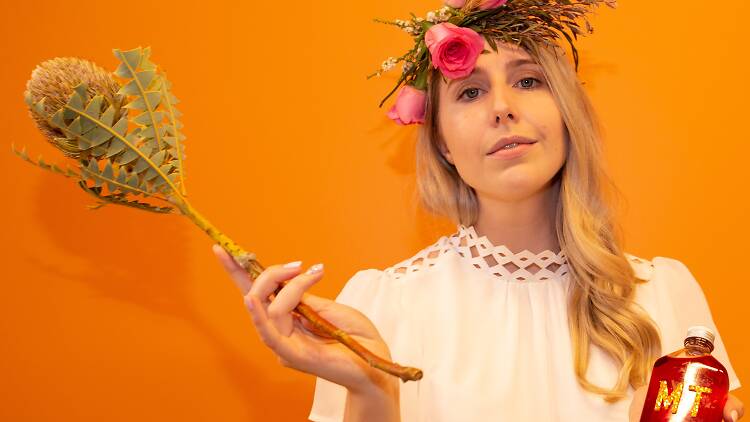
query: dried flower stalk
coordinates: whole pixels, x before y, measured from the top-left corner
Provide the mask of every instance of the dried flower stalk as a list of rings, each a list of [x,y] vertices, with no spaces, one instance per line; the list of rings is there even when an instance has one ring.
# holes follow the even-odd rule
[[[264,269],[254,254],[247,252],[198,213],[187,200],[184,179],[184,138],[177,99],[170,91],[171,85],[162,71],[149,60],[150,48],[138,48],[127,51],[113,50],[120,63],[114,75],[125,80],[121,85],[113,76],[91,62],[75,58],[57,58],[42,63],[33,71],[26,90],[25,99],[32,116],[40,130],[55,147],[77,162],[78,169],[63,169],[40,158],[36,161],[30,159],[25,150],[12,150],[19,156],[30,163],[70,178],[77,178],[79,186],[98,200],[93,209],[109,204],[123,205],[153,212],[181,214],[187,217],[227,251],[248,273],[253,281]],[[293,312],[309,320],[313,332],[337,340],[374,367],[406,381],[421,379],[422,373],[420,369],[401,366],[377,356],[301,302]]]

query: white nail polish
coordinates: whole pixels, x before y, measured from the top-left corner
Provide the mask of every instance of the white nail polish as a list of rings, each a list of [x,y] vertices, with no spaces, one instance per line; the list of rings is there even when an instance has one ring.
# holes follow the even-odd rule
[[[301,265],[301,261],[293,261],[295,262],[290,262],[286,264],[283,265],[284,268],[296,268],[300,266]]]
[[[736,422],[738,418],[738,414],[737,410],[732,410],[730,414],[733,422]]]
[[[319,272],[322,271],[323,267],[323,265],[324,264],[320,263],[312,266],[308,269],[306,273],[309,274],[314,274]]]

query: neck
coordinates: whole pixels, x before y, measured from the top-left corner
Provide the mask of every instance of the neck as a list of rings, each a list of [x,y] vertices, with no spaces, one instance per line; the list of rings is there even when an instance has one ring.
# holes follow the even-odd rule
[[[484,196],[478,194],[479,210],[479,217],[474,225],[474,229],[479,237],[486,236],[493,245],[504,245],[514,253],[518,253],[527,250],[535,254],[550,250],[555,253],[560,253],[560,248],[555,229],[555,215],[559,192],[559,180],[526,198],[510,201]]]

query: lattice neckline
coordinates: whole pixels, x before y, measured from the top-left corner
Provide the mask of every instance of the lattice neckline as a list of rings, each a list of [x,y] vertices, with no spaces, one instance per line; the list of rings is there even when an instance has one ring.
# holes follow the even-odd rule
[[[552,279],[558,279],[567,274],[568,270],[567,261],[564,251],[558,253],[548,250],[537,253],[526,250],[519,252],[514,252],[504,245],[495,245],[485,236],[478,236],[473,226],[458,224],[458,232],[448,238],[448,242],[457,249],[459,254],[463,257],[470,260],[472,265],[477,268],[486,270],[498,277],[511,281],[544,281]]]
[[[535,254],[527,250],[517,253],[512,252],[504,245],[494,245],[484,236],[479,237],[473,227],[459,224],[457,232],[449,236],[442,236],[436,243],[425,248],[412,257],[384,270],[397,279],[409,274],[434,266],[441,257],[449,253],[458,253],[461,258],[476,268],[502,280],[520,282],[556,280],[563,278],[568,272],[567,260],[563,251],[556,253],[548,250]]]

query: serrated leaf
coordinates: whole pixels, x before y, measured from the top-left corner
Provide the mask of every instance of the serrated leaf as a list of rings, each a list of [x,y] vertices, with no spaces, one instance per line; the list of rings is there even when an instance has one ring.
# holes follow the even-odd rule
[[[87,150],[91,148],[92,147],[91,143],[87,138],[80,136],[79,136],[75,139],[77,140],[78,148],[81,150]]]
[[[120,157],[119,155],[118,162],[122,165],[128,164],[130,163],[134,160],[140,156],[133,150],[131,149],[126,149]]]
[[[125,63],[121,63],[117,68],[114,73],[117,76],[123,78],[127,78],[131,77],[131,72],[129,68]]]
[[[114,179],[114,175],[111,163],[108,160],[105,165],[105,167],[101,175],[103,178],[112,180]],[[107,183],[108,188],[110,191],[114,191],[117,187],[118,186],[110,182]]]
[[[74,88],[75,93],[78,94],[82,102],[84,103],[88,101],[88,87],[86,83],[82,82]],[[82,108],[82,106],[77,108]]]
[[[71,96],[67,103],[67,106],[73,109],[78,110],[82,110],[84,106],[83,107],[83,102],[82,97],[77,93],[79,92],[74,92]]]
[[[131,173],[127,178],[127,185],[128,185],[134,188],[137,188],[139,183],[138,175],[135,173]]]
[[[135,73],[135,77],[121,88],[118,92],[119,94],[132,95],[138,95],[150,89],[150,85],[154,79],[155,71],[151,70],[143,70]]]
[[[106,142],[113,137],[112,133],[108,130],[104,128],[100,127],[96,127],[84,136],[90,142],[92,146],[97,146],[101,145]]]
[[[91,152],[92,155],[98,159],[102,157],[106,154],[107,150],[106,146],[102,145],[97,147],[96,148],[95,146]]]
[[[94,175],[98,175],[101,173],[100,172],[95,160],[90,160],[88,164],[85,168],[86,171],[90,173],[90,177],[93,181],[95,187],[99,187],[102,185],[102,181],[99,177],[94,177]]]
[[[163,120],[164,112],[153,112],[145,111],[131,120],[135,123],[145,125],[151,125],[155,122],[158,123]]]
[[[107,149],[106,158],[110,158],[120,153],[126,149],[126,145],[121,141],[117,139],[112,139]],[[134,156],[138,155],[133,152]]]
[[[98,126],[96,122],[88,117],[84,115],[80,115],[79,117],[81,124],[81,126],[82,134],[86,134],[93,129]]]
[[[148,91],[150,92],[145,92],[143,96],[138,96],[135,100],[128,103],[124,107],[128,109],[135,109],[140,110],[155,109],[159,105],[161,97],[161,93],[157,91]]]
[[[114,174],[112,166],[110,161],[107,160],[104,169],[101,174],[104,177],[109,179],[113,179],[114,178]]]
[[[83,132],[81,124],[81,120],[80,116],[75,118],[73,122],[68,126],[68,130],[70,130],[73,134],[77,135],[81,135]]]
[[[134,166],[134,171],[139,174],[146,169],[150,167],[148,163],[149,162],[142,158],[140,158],[136,163]]]
[[[154,164],[155,165],[160,167],[163,162],[166,154],[166,150],[161,150],[152,156],[150,159]]]
[[[124,136],[127,130],[128,125],[128,121],[126,117],[122,117],[112,128],[115,132],[121,136]]]
[[[66,126],[63,116],[64,113],[63,110],[58,110],[52,117],[50,120],[51,124],[56,127],[61,128],[67,127]]]
[[[148,168],[148,169],[144,175],[145,176],[143,176],[146,181],[150,181],[158,176],[158,175],[157,171],[153,168]]]
[[[105,125],[110,126],[113,124],[115,115],[115,107],[110,105],[101,115],[100,117],[100,121]]]
[[[142,58],[143,52],[141,46],[131,50],[125,51],[115,50],[115,56],[119,59],[125,64],[127,64],[130,68],[135,69],[139,66]]]
[[[126,180],[127,173],[122,167],[118,167],[118,173],[116,177],[116,181],[121,184],[123,185],[127,185]]]
[[[41,100],[34,104],[33,103],[33,108],[36,114],[41,116],[45,116],[46,114],[45,107],[45,103],[46,97],[43,97]]]
[[[85,112],[88,115],[92,118],[98,120],[100,116],[103,97],[102,95],[97,95],[90,101],[86,107]]]

